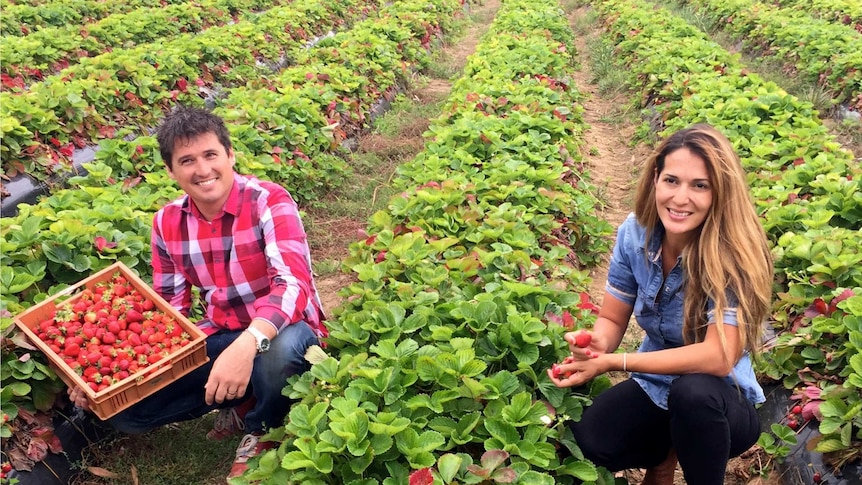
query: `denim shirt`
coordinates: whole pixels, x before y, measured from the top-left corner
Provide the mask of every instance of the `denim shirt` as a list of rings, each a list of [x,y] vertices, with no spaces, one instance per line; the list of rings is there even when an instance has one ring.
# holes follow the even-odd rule
[[[619,228],[610,264],[606,288],[609,294],[632,307],[637,322],[647,334],[638,352],[647,352],[683,346],[683,310],[684,280],[680,257],[666,278],[663,277],[661,247],[663,229],[658,226],[647,245],[645,228],[638,224],[634,214],[630,214]],[[765,402],[765,396],[755,377],[749,354],[745,352],[725,381],[731,386],[738,387],[746,398],[754,405]],[[655,404],[663,409],[667,409],[670,386],[679,375],[662,375],[633,372],[632,377],[644,390]],[[725,308],[723,315],[723,323],[737,326],[736,308]],[[708,323],[714,323],[713,304],[710,300],[707,310]]]

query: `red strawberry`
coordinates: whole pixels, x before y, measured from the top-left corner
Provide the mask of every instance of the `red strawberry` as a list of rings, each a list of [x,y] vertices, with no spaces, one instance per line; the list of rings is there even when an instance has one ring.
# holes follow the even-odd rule
[[[576,335],[575,340],[575,344],[580,348],[585,348],[589,347],[590,343],[591,343],[592,337],[590,333],[583,332]]]

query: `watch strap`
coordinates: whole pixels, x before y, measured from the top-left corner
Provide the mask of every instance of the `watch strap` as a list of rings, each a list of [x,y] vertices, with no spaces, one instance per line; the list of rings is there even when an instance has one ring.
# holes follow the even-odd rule
[[[256,341],[256,347],[258,352],[263,352],[269,349],[267,345],[266,349],[262,342],[268,342],[269,340],[261,331],[253,327],[247,327],[246,330],[253,335]]]

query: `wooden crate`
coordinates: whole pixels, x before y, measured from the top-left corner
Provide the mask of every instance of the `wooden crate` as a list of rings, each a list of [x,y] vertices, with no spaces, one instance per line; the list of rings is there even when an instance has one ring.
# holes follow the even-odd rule
[[[91,409],[100,419],[105,420],[126,409],[208,361],[205,344],[206,335],[162,298],[148,285],[121,262],[117,262],[21,313],[13,321],[48,358],[51,366],[68,386],[81,388],[85,391]],[[110,280],[118,271],[145,297],[154,302],[157,309],[174,318],[190,336],[188,345],[141,370],[99,392],[94,391],[71,367],[44,342],[37,337],[38,325],[46,319],[51,318],[57,307],[66,302],[74,303],[80,296],[80,290],[86,288],[93,289],[98,283]]]

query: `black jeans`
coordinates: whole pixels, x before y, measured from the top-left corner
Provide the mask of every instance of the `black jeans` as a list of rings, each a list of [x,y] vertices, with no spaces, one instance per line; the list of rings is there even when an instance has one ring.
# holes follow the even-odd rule
[[[585,410],[580,421],[570,425],[578,445],[589,460],[612,471],[636,468],[650,468],[664,462],[672,446],[676,452],[687,483],[693,485],[723,485],[727,461],[750,448],[757,440],[760,434],[759,418],[754,407],[735,389],[718,377],[702,374],[694,374],[678,377],[671,387],[667,411],[657,407],[634,380],[628,380],[612,387],[597,397],[592,405]]]

